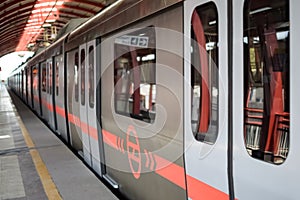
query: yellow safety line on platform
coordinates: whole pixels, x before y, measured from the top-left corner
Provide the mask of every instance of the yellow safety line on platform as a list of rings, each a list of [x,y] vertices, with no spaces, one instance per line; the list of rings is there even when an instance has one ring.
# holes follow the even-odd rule
[[[36,149],[31,149],[30,152],[32,158],[35,165],[37,171],[39,175],[46,194],[49,200],[60,200],[62,199],[56,187],[56,186],[52,180],[47,169],[38,152]],[[28,132],[21,119],[19,117],[18,119],[21,130],[28,148],[33,148],[35,147],[33,142]]]

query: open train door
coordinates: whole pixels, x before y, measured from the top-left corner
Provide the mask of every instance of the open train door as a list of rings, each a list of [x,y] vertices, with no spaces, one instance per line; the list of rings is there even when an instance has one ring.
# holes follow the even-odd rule
[[[294,130],[299,130],[299,93],[297,88],[299,84],[299,35],[300,27],[298,21],[300,17],[299,11],[300,5],[299,1],[280,0],[276,1],[247,0],[243,1],[233,0],[233,32],[234,38],[233,55],[239,55],[233,57],[233,85],[232,92],[233,116],[232,120],[233,130],[233,174],[235,197],[239,199],[299,199],[299,174],[298,170],[299,162],[299,157],[296,152],[300,151],[299,146],[295,143],[300,141],[300,135]]]
[[[185,55],[185,64],[184,71],[186,83],[185,81],[184,109],[185,111],[184,121],[185,127],[185,161],[188,197],[191,199],[228,199],[229,195],[227,169],[227,122],[227,75],[227,5],[227,1],[221,0],[208,1],[206,0],[193,0],[191,1],[185,1],[184,7]]]

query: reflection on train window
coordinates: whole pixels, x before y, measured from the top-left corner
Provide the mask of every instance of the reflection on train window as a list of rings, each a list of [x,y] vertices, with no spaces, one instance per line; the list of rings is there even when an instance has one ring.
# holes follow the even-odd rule
[[[88,71],[89,75],[89,81],[88,79],[89,83],[88,87],[89,89],[89,104],[90,108],[93,108],[94,106],[94,48],[95,47],[91,46],[89,48],[89,57],[88,55],[89,61],[89,68],[88,66],[89,73]]]
[[[46,92],[46,86],[47,88],[46,81],[46,63],[42,63],[42,77],[41,81],[42,85],[42,91],[45,92]]]
[[[258,0],[248,0],[245,5],[244,16],[244,105],[244,133],[245,145],[249,154],[253,157],[270,163],[279,164],[283,163],[288,154],[289,148],[290,109],[289,104],[290,100],[289,77],[289,9],[288,0],[268,1],[268,3]]]
[[[75,89],[75,101],[78,102],[79,100],[79,77],[78,73],[79,69],[79,56],[77,51],[75,54],[75,58],[74,73]]]
[[[197,140],[205,143],[212,144],[215,142],[218,135],[219,105],[219,86],[218,63],[218,18],[216,6],[212,3],[210,3],[197,7],[194,11],[192,16],[191,27],[191,78],[192,94],[191,121],[193,134]]]
[[[155,38],[155,32],[154,27],[150,27],[115,38],[115,50],[114,73],[114,99],[115,111],[119,114],[134,118],[143,121],[150,123],[153,123],[155,118],[156,86],[156,69],[155,65],[156,61],[156,54],[155,47],[156,43]]]
[[[85,51],[86,50],[82,49],[80,54],[81,54],[80,61],[81,69],[81,73],[80,71],[81,75],[81,105],[85,105]]]

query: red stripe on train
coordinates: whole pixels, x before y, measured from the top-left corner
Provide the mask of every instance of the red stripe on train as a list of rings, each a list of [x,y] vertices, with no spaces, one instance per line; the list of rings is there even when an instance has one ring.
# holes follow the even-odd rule
[[[159,156],[154,154],[154,156],[156,163],[156,167],[155,172],[161,176],[165,178],[173,183],[177,185],[183,189],[186,190],[184,175],[184,168],[163,158]]]
[[[68,121],[80,128],[83,133],[90,135],[93,139],[98,140],[98,136],[97,129],[93,127],[88,125],[87,123],[83,122],[76,116],[72,114],[68,113]],[[57,114],[64,118],[66,118],[65,110],[62,108],[58,106],[56,106],[55,109]],[[42,104],[46,106],[50,111],[53,111],[53,106],[43,99],[42,100]]]
[[[156,167],[154,172],[171,182],[180,187],[188,192],[188,197],[194,200],[202,199],[213,200],[228,200],[229,195],[203,182],[191,176],[187,175],[185,176],[184,168],[156,154],[152,153],[155,160]],[[105,143],[117,150],[122,151],[118,147],[118,143],[119,137],[112,133],[106,130],[102,129],[103,138]],[[186,190],[185,177],[187,180],[188,189]],[[151,153],[147,150],[144,151]]]
[[[205,183],[198,180],[191,176],[187,175],[188,194],[189,197],[194,200],[206,199],[207,200],[228,200],[229,198],[228,194],[225,193]]]
[[[102,128],[103,139],[105,143],[118,150],[117,143],[117,136],[103,129]]]

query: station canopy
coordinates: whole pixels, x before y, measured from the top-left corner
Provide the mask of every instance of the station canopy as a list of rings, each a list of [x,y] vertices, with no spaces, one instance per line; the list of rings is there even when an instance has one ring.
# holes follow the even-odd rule
[[[105,7],[117,0],[21,0],[2,0],[0,4],[0,57],[12,52],[27,51],[34,51],[38,48],[50,45],[56,38],[59,32],[70,20],[90,18],[99,12]]]

